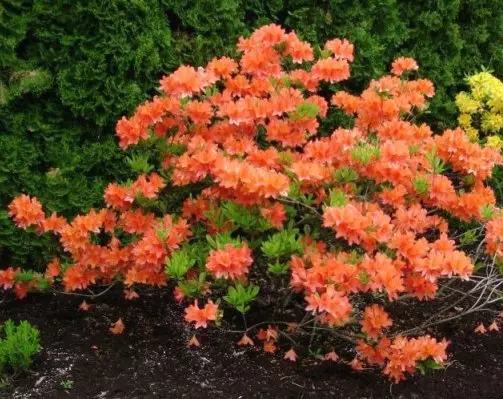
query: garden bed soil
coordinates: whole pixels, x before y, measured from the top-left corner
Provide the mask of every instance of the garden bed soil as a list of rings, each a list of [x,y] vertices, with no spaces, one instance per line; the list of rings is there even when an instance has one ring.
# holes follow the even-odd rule
[[[185,344],[194,331],[183,322],[183,308],[174,303],[168,291],[154,291],[143,293],[139,299],[127,302],[119,290],[112,290],[105,295],[89,302],[92,306],[88,312],[77,311],[82,298],[70,295],[34,294],[19,302],[6,296],[0,306],[0,322],[9,318],[29,321],[40,329],[43,350],[34,363],[30,372],[16,378],[7,389],[0,391],[0,397],[17,399],[40,398],[110,399],[163,398],[314,398],[477,399],[503,399],[503,333],[490,333],[480,336],[472,332],[482,315],[438,327],[428,332],[440,337],[444,336],[452,341],[449,350],[450,356],[447,368],[423,376],[419,374],[395,386],[375,371],[354,372],[342,364],[310,360],[293,363],[282,359],[282,354],[268,355],[257,349],[244,349],[235,345],[240,334],[223,334],[211,328],[198,334],[202,347],[190,350]],[[402,308],[404,318],[424,320],[431,304],[412,304]],[[121,316],[126,327],[122,335],[115,336],[107,330]],[[61,385],[65,382],[73,387],[66,390]]]

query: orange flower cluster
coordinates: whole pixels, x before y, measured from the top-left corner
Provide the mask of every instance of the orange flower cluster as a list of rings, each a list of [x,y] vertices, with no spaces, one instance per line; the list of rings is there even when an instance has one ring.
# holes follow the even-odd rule
[[[120,211],[124,211],[130,209],[137,195],[140,195],[148,199],[154,199],[165,186],[163,179],[157,173],[153,173],[148,176],[142,175],[130,186],[123,186],[116,184],[109,184],[105,190],[104,198],[108,206]]]
[[[467,278],[473,270],[473,265],[469,257],[462,252],[454,249],[454,243],[443,234],[438,240],[430,243],[424,238],[416,239],[412,232],[403,233],[395,232],[388,243],[389,248],[396,251],[396,258],[392,259],[380,252],[371,255],[367,254],[361,259],[356,259],[349,253],[341,252],[337,254],[329,253],[313,248],[301,258],[294,256],[290,259],[291,283],[293,289],[305,292],[308,310],[321,312],[325,311],[328,316],[332,315],[329,305],[322,305],[323,301],[333,300],[333,305],[343,312],[337,320],[341,322],[348,319],[351,312],[351,307],[347,296],[352,293],[372,291],[376,292],[385,291],[390,300],[396,299],[398,294],[407,292],[419,299],[433,299],[438,288],[437,283],[438,279],[455,275]],[[334,294],[334,287],[337,287],[337,294]],[[326,321],[334,320],[330,317]]]
[[[362,319],[360,323],[362,326],[362,332],[366,333],[368,338],[372,339],[376,339],[383,329],[392,326],[392,321],[389,316],[384,310],[381,306],[375,304],[365,308]]]
[[[189,305],[185,310],[185,320],[190,323],[193,322],[195,323],[195,328],[206,328],[209,321],[213,321],[217,320],[218,316],[218,305],[214,304],[210,299],[203,308],[199,308],[196,300],[193,305]]]
[[[11,267],[8,268],[4,270],[0,270],[0,288],[1,288],[5,290],[10,289],[15,285],[15,276],[17,271],[19,271]]]
[[[227,244],[224,248],[216,250],[212,250],[209,255],[206,262],[206,269],[217,278],[224,278],[233,280],[243,278],[249,271],[249,269],[253,262],[252,252],[244,242],[240,247],[236,247],[231,244]]]
[[[38,282],[41,277],[38,273],[33,273],[33,280],[25,280],[27,279],[19,280],[16,278],[18,274],[22,273],[22,269],[10,267],[4,270],[0,270],[0,289],[8,290],[12,288],[17,298],[22,299],[26,297],[31,290],[36,289]]]
[[[263,217],[274,227],[278,229],[281,229],[287,217],[284,205],[280,203],[275,203],[269,207],[262,207],[260,210]]]
[[[495,210],[494,212],[496,216],[492,219],[487,222],[486,227],[486,251],[492,255],[496,255],[499,260],[503,262],[503,214],[501,214],[501,210]]]
[[[342,207],[328,207],[323,214],[323,221],[325,227],[333,228],[336,232],[336,236],[345,239],[350,244],[358,244],[370,252],[374,250],[379,242],[384,243],[391,239],[393,228],[390,217],[383,212],[378,206],[371,204],[369,205],[355,202]]]
[[[332,326],[346,323],[350,317],[352,309],[349,298],[339,291],[330,286],[321,294],[315,293],[305,297],[307,304],[306,310],[316,313],[316,312],[323,313],[323,317],[319,318],[325,323]]]
[[[399,336],[392,341],[384,336],[376,345],[371,345],[360,339],[357,348],[359,356],[369,364],[384,366],[383,372],[396,382],[405,379],[405,373],[413,374],[416,370],[418,362],[432,360],[438,364],[442,364],[447,359],[446,349],[449,343],[446,339],[439,342],[428,335],[410,339]]]
[[[279,337],[279,334],[277,329],[269,325],[267,329],[260,329],[257,334],[258,339],[263,342],[263,350],[268,353],[274,354],[278,349],[276,343]]]
[[[393,62],[391,72],[395,75],[400,76],[407,72],[412,71],[418,70],[420,68],[419,67],[415,60],[411,58],[405,57],[400,57]]]
[[[17,226],[21,228],[26,228],[33,225],[40,227],[45,219],[45,215],[42,209],[42,206],[36,198],[31,198],[24,194],[22,194],[11,202],[9,206],[9,214],[13,219]]]
[[[12,216],[19,226],[39,225],[41,232],[50,231],[59,235],[62,246],[72,257],[74,263],[65,265],[61,279],[66,291],[71,291],[85,288],[99,280],[106,282],[121,277],[128,286],[135,283],[165,285],[167,278],[163,269],[164,259],[192,234],[185,219],[180,219],[175,223],[169,215],[158,221],[153,214],[145,214],[139,209],[122,213],[119,218],[113,210],[103,209],[98,212],[91,210],[87,215],[79,215],[70,224],[54,215],[44,220],[44,214],[37,201],[26,196],[22,196],[14,200],[10,207]],[[150,179],[140,178],[134,186],[139,187],[145,196],[153,196],[157,186],[162,186],[156,178],[151,176]],[[51,281],[60,276],[61,272],[60,260],[56,258],[48,265],[45,277]],[[138,241],[124,246],[115,234],[120,230],[139,236]],[[12,288],[15,271],[11,268],[8,273],[2,273],[3,289]],[[111,237],[107,244],[96,244],[94,237],[108,233]],[[15,284],[16,287],[28,288],[26,284]]]

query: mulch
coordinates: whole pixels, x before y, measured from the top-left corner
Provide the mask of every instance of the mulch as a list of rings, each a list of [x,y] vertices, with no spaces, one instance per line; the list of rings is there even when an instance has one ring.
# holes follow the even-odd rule
[[[478,336],[472,331],[484,315],[479,315],[437,327],[428,333],[451,340],[449,364],[445,369],[429,373],[424,376],[419,374],[399,384],[392,384],[376,371],[355,372],[343,364],[305,359],[293,363],[282,359],[282,354],[271,355],[257,349],[244,349],[235,345],[240,334],[223,334],[213,328],[197,333],[202,346],[193,350],[185,345],[195,331],[183,322],[183,308],[175,303],[167,289],[143,293],[139,299],[126,302],[120,290],[112,290],[89,303],[93,306],[89,312],[77,311],[82,298],[70,295],[32,294],[22,301],[12,300],[8,296],[0,305],[0,322],[10,318],[17,320],[27,320],[40,329],[43,349],[29,372],[16,378],[7,388],[0,392],[0,397],[18,399],[41,398],[109,399],[172,398],[316,398],[471,399],[492,399],[503,398],[503,333],[494,333]],[[430,305],[408,304],[401,310],[406,318],[422,317]],[[127,327],[122,335],[115,336],[107,330],[120,316]],[[70,381],[71,389],[64,389],[62,383]]]

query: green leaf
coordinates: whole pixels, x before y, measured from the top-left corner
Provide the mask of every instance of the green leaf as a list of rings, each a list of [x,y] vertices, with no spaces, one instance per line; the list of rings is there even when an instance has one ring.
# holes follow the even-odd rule
[[[486,204],[481,207],[480,212],[481,215],[484,219],[489,220],[493,218],[495,209],[493,205],[491,204]]]
[[[345,166],[338,169],[334,172],[334,177],[337,181],[342,183],[346,183],[358,180],[359,176],[357,172],[353,169],[347,166]]]
[[[199,296],[204,292],[205,286],[206,274],[201,272],[197,279],[186,280],[182,280],[178,281],[178,286],[186,296],[190,298],[194,298]]]
[[[153,166],[149,164],[149,156],[146,154],[136,154],[134,155],[126,158],[126,161],[129,166],[134,173],[147,173],[151,172],[154,168]]]
[[[289,257],[294,254],[298,254],[302,253],[304,247],[303,246],[300,235],[298,234],[298,230],[293,229],[291,230],[284,230],[272,235],[262,243],[261,248],[262,251],[266,257],[271,258]]]
[[[26,282],[30,282],[35,279],[38,273],[28,270],[22,270],[24,271],[20,271],[15,274],[14,279],[15,281],[21,283]]]
[[[243,314],[247,312],[250,308],[251,302],[255,299],[259,292],[259,287],[251,284],[245,287],[241,283],[237,283],[236,287],[230,286],[228,288],[227,295],[223,297],[224,300],[237,310]]]
[[[304,118],[308,118],[310,119],[314,118],[318,115],[319,111],[319,106],[316,104],[308,101],[304,101],[298,105],[297,106],[295,110],[290,116],[294,121],[299,120]]]
[[[443,365],[438,363],[433,360],[433,358],[429,357],[429,358],[417,362],[416,366],[419,371],[420,371],[422,375],[426,374],[428,370],[435,370],[444,369]]]
[[[432,173],[437,174],[441,174],[446,170],[446,166],[443,160],[442,160],[437,156],[437,152],[435,147],[434,147],[426,153],[425,157],[430,165]]]
[[[170,258],[166,258],[166,264],[165,271],[167,275],[173,278],[178,280],[184,277],[188,270],[195,264],[196,260],[192,255],[187,247],[183,247],[182,249],[172,253]]]
[[[460,238],[460,242],[462,245],[466,245],[470,244],[474,242],[476,238],[476,231],[477,230],[473,229],[465,232],[464,232]]]
[[[272,263],[268,264],[268,270],[271,274],[279,276],[284,275],[288,273],[289,267],[288,263],[284,263],[276,262],[277,263]]]
[[[209,244],[212,249],[220,249],[224,247],[229,244],[233,245],[233,246],[237,247],[241,246],[241,242],[240,238],[233,238],[229,232],[225,232],[227,233],[218,234],[214,237],[207,235],[206,238]]]
[[[344,192],[340,190],[335,190],[331,189],[329,192],[328,201],[328,205],[331,207],[342,207],[346,205],[346,196]]]
[[[236,226],[241,228],[247,231],[264,231],[268,229],[267,225],[263,224],[263,219],[261,216],[257,207],[251,208],[236,204],[236,203],[228,201],[221,205],[222,215],[228,220],[232,221]]]
[[[427,180],[423,177],[415,177],[412,182],[415,190],[419,195],[426,195],[428,192],[429,188],[429,184]]]
[[[369,164],[371,161],[379,159],[380,155],[380,151],[378,145],[373,145],[369,143],[360,143],[352,149],[351,155],[353,160],[361,163],[365,165]]]

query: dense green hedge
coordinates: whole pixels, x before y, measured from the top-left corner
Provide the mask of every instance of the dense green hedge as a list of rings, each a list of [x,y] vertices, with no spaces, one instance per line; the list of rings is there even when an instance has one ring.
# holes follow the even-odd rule
[[[0,0],[0,208],[0,263],[37,267],[50,257],[55,248],[50,238],[18,231],[8,219],[5,206],[18,192],[26,192],[39,197],[48,208],[68,216],[100,204],[102,190],[107,181],[126,179],[130,173],[123,154],[115,145],[113,126],[119,116],[128,112],[155,90],[159,77],[181,63],[202,64],[215,55],[230,54],[238,37],[265,23],[276,22],[296,31],[302,38],[322,44],[327,38],[346,37],[356,44],[356,60],[352,67],[353,87],[357,90],[373,77],[382,75],[395,55],[411,55],[419,61],[424,75],[434,80],[437,87],[437,96],[430,110],[432,120],[440,121],[436,128],[452,125],[455,120],[455,110],[450,100],[463,83],[463,76],[484,67],[492,68],[498,76],[503,74],[503,9],[501,0],[322,0],[116,0]]]

